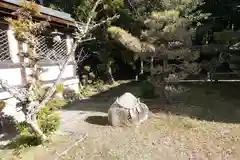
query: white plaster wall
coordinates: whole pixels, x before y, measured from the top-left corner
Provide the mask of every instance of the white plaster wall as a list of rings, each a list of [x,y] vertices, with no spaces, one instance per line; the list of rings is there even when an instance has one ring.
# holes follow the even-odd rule
[[[3,110],[4,113],[8,115],[12,116],[18,121],[23,121],[25,117],[24,116],[22,113],[17,110],[16,106],[17,100],[10,95],[9,92],[1,91],[0,94],[0,100],[4,100],[5,101],[7,105]],[[0,79],[7,80],[7,83],[10,85],[21,85],[21,75],[20,68],[11,68],[7,69],[7,68],[5,69],[0,69]]]
[[[8,84],[13,85],[21,85],[21,72],[20,68],[3,68],[5,69],[0,69],[0,79],[7,80],[8,82]]]
[[[75,90],[75,92],[79,92],[79,79],[77,77],[73,77],[75,78],[69,79],[64,81],[63,83],[65,87],[69,87],[71,89]],[[47,83],[46,86],[51,86],[54,84],[52,83]]]
[[[0,79],[6,80],[9,85],[19,86],[22,85],[21,78],[21,69],[19,68],[8,68],[4,69],[0,69]],[[42,81],[46,81],[55,80],[58,76],[60,72],[58,66],[51,66],[47,67],[42,67],[48,70],[46,72],[41,74],[41,77],[40,77]],[[68,65],[62,77],[63,79],[66,78],[71,78],[73,79],[62,82],[63,84],[67,85],[71,85],[75,84],[78,85],[78,80],[75,76],[74,73],[74,69],[73,65]],[[3,99],[10,97],[9,93],[7,92],[0,92],[0,100]],[[27,74],[30,74],[30,70],[27,70]]]
[[[16,120],[20,122],[25,120],[24,114],[21,112],[16,108],[16,104],[18,101],[14,98],[7,92],[0,92],[0,100],[4,100],[5,101],[7,105],[4,109],[3,112],[8,115],[13,116]],[[8,84],[13,85],[21,85],[21,72],[20,68],[12,68],[6,69],[8,68],[4,69],[0,69],[0,78],[8,81]],[[74,69],[73,65],[68,65],[64,73],[62,78],[71,78],[63,81],[65,82],[62,82],[65,86],[70,88],[78,92],[78,85],[79,81],[77,77],[74,74]],[[48,70],[40,76],[43,81],[54,80],[56,79],[60,71],[58,66],[51,66],[47,67],[42,67]],[[50,86],[54,84],[52,83],[48,83],[44,85],[46,85]],[[28,75],[30,73],[28,69],[27,71]]]
[[[21,121],[25,119],[23,114],[17,110],[16,106],[17,100],[11,96],[8,92],[2,91],[0,91],[0,100],[4,100],[5,101],[7,105],[4,109],[3,112],[8,115],[10,115],[16,118],[16,120]],[[7,68],[3,69],[0,69],[0,79],[7,80],[9,85],[24,85],[20,83],[22,83],[21,70],[20,68]],[[14,36],[14,33],[10,24],[7,32],[9,45],[9,49],[12,61],[15,63],[20,63],[18,55],[17,57],[18,49],[18,43]],[[64,81],[63,84],[73,89],[78,92],[78,78],[75,77],[74,73],[75,73],[73,65],[68,65],[66,69],[63,74],[62,78],[71,78],[69,79]],[[47,69],[47,72],[41,74],[40,79],[44,81],[56,80],[60,72],[59,67],[60,66],[48,66],[42,68]],[[67,39],[67,43],[68,53],[70,52],[73,40],[68,34]],[[29,75],[31,70],[27,69],[26,70],[27,75]],[[23,49],[26,50],[26,45],[23,45]],[[50,84],[45,84],[48,85],[52,85],[52,83],[48,83]],[[71,59],[74,60],[74,57]]]
[[[18,120],[16,121],[21,122],[25,120],[25,116],[24,115],[20,110],[16,108],[16,105],[18,101],[14,98],[10,98],[10,99],[5,100],[6,104],[6,106],[3,110],[3,114],[4,113],[7,115],[9,115],[15,118],[15,120]]]
[[[59,66],[50,66],[48,67],[44,67],[42,68],[47,70],[47,71],[41,74],[40,79],[44,81],[53,80],[55,80],[58,76],[60,72]],[[74,74],[74,70],[73,65],[68,65],[65,70],[63,74],[62,78],[74,77],[75,76]]]
[[[7,104],[3,111],[4,114],[12,116],[19,122],[24,121],[25,119],[25,117],[23,113],[16,108],[16,105],[18,101],[14,98],[7,92],[0,92],[0,99],[5,99],[7,100],[4,100],[6,103]],[[79,81],[77,77],[72,79],[66,80],[64,81],[64,85],[69,88],[75,90],[76,92],[80,91],[77,89],[79,88],[78,83]],[[54,84],[52,83],[49,83],[44,85],[48,86],[52,86]],[[6,99],[7,97],[8,99]]]

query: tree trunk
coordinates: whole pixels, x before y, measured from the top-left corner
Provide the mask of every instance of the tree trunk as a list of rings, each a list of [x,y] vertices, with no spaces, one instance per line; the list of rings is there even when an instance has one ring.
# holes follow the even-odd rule
[[[34,115],[30,115],[32,116],[28,118],[27,122],[30,126],[34,133],[39,135],[40,136],[42,141],[44,141],[48,138],[47,137],[42,131],[39,126],[37,122],[37,115],[36,114],[32,114]]]
[[[208,80],[210,80],[210,81],[207,93],[211,93],[212,91],[213,75],[215,74],[215,70],[212,70],[206,74],[208,74]]]
[[[30,110],[35,110],[35,106],[39,105],[39,97],[38,92],[39,94],[39,89],[41,86],[39,78],[40,72],[40,67],[38,64],[39,60],[33,60],[29,58],[28,61],[28,63],[32,65],[31,70],[31,75],[29,75],[29,81],[28,83],[30,84],[27,89],[29,93],[28,94],[28,98],[29,102],[28,107]],[[37,122],[37,116],[38,112],[32,112],[29,114],[30,113],[26,113],[27,118],[27,122],[30,126],[33,132],[37,135],[39,135],[42,141],[45,141],[47,137],[46,136],[42,131],[39,126]],[[29,45],[28,49],[28,53],[31,53],[31,55],[33,59],[36,57],[37,57],[36,48],[34,47],[30,47]]]
[[[110,65],[107,66],[108,80],[110,84],[116,83],[115,82],[115,81],[112,74],[112,70]]]
[[[139,61],[135,60],[134,61],[134,71],[135,77],[135,81],[138,81],[139,79],[139,71],[138,68],[139,70],[138,63],[137,62]]]
[[[154,58],[155,57],[151,56],[150,65],[150,74],[152,77],[154,73],[153,72],[154,68],[153,61],[154,63]]]
[[[79,88],[82,89],[84,88],[82,83],[81,82],[80,80],[79,83]]]
[[[161,78],[163,90],[162,89],[163,93],[162,92],[163,96],[163,97],[167,104],[171,103],[171,97],[169,97],[169,95],[165,88],[166,88],[167,84],[165,81],[166,76],[165,78],[166,72],[165,74],[168,63],[168,60],[166,59],[163,60],[162,74]]]
[[[140,75],[143,75],[144,71],[144,64],[142,58],[141,60],[140,64],[141,62],[140,67]]]

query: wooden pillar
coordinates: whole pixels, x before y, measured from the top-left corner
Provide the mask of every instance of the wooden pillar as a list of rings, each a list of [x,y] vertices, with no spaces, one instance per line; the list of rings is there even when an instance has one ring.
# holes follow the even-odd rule
[[[8,37],[9,49],[11,59],[13,62],[14,63],[23,63],[23,61],[18,55],[19,51],[20,53],[20,48],[26,48],[26,44],[25,47],[20,44],[15,37],[13,29],[13,27],[9,24],[7,33]],[[20,67],[21,77],[21,83],[22,85],[26,84],[27,80],[26,79],[26,72],[24,67]]]
[[[72,47],[73,43],[73,39],[69,36],[71,35],[67,35],[66,38],[67,53],[68,54],[70,54]],[[73,75],[76,76],[77,74],[77,63],[75,59],[75,55],[74,53],[70,60],[71,61],[75,62],[74,63],[73,68],[73,73],[74,71]]]
[[[68,35],[67,34],[66,39],[67,53],[70,54],[73,43],[73,37],[72,39],[70,35]],[[75,60],[74,56],[76,55],[73,55],[72,58],[72,60]]]
[[[82,90],[83,86],[77,77],[77,65],[78,65],[75,59],[75,53],[74,53],[71,58],[70,61],[74,62],[73,65],[73,76],[75,76],[77,78],[78,82],[79,83],[74,86],[76,87],[74,87],[76,92],[80,91],[79,90],[80,87]],[[73,42],[73,38],[69,35],[66,36],[66,37],[67,53],[70,54],[72,48]]]

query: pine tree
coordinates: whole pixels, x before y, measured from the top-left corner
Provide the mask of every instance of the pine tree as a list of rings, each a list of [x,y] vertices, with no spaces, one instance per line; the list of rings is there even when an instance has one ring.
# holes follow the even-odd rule
[[[134,5],[141,9],[136,10],[137,19],[144,24],[140,38],[135,37],[121,28],[113,26],[108,29],[109,33],[111,34],[112,38],[118,41],[123,45],[134,52],[145,61],[150,58],[150,70],[152,78],[153,77],[160,74],[160,86],[165,87],[166,82],[171,83],[175,83],[180,79],[184,79],[190,74],[198,73],[200,66],[196,63],[193,62],[199,57],[199,52],[192,50],[192,43],[197,25],[200,25],[199,21],[204,18],[207,18],[208,14],[203,14],[199,11],[197,11],[197,7],[202,4],[201,1],[194,1],[190,0],[180,1],[173,0],[167,1],[161,0],[163,1],[157,1],[154,5],[152,1],[149,7],[149,1],[141,1],[137,4]],[[163,61],[162,65],[154,66],[154,61],[161,60]],[[174,60],[178,63],[168,64],[168,60]]]

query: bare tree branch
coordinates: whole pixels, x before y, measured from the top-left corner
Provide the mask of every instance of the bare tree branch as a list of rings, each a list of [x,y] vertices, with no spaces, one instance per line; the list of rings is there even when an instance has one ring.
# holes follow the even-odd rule
[[[84,53],[84,49],[82,47],[81,50],[78,56],[77,57],[76,63],[77,61],[77,64],[80,60],[80,56],[81,58],[83,51]]]
[[[91,11],[89,15],[88,21],[87,21],[85,30],[84,31],[85,34],[89,29],[89,26],[91,22],[94,15],[94,13],[98,5],[100,4],[101,0],[97,0],[97,1]]]
[[[119,18],[121,16],[119,15],[115,15],[112,17],[110,17],[105,20],[104,20],[97,24],[94,25],[89,29],[92,30],[100,26],[101,25],[105,24],[106,23],[114,20]]]
[[[82,40],[81,43],[93,40],[97,39],[95,38],[87,38],[89,39]]]
[[[10,85],[5,81],[1,79],[0,80],[0,84],[4,90],[8,92],[15,98],[20,101],[24,101],[26,100],[26,96],[27,94],[22,90],[24,89],[20,89],[14,86]]]
[[[56,87],[59,83],[61,80],[62,76],[71,57],[74,53],[76,49],[78,44],[77,41],[73,44],[73,45],[70,53],[67,58],[63,64],[62,69],[59,74],[57,78],[57,79],[54,84],[51,88],[47,93],[46,96],[42,102],[38,105],[36,111],[35,109],[34,114],[39,112],[45,105],[47,103],[54,93],[56,89]]]

